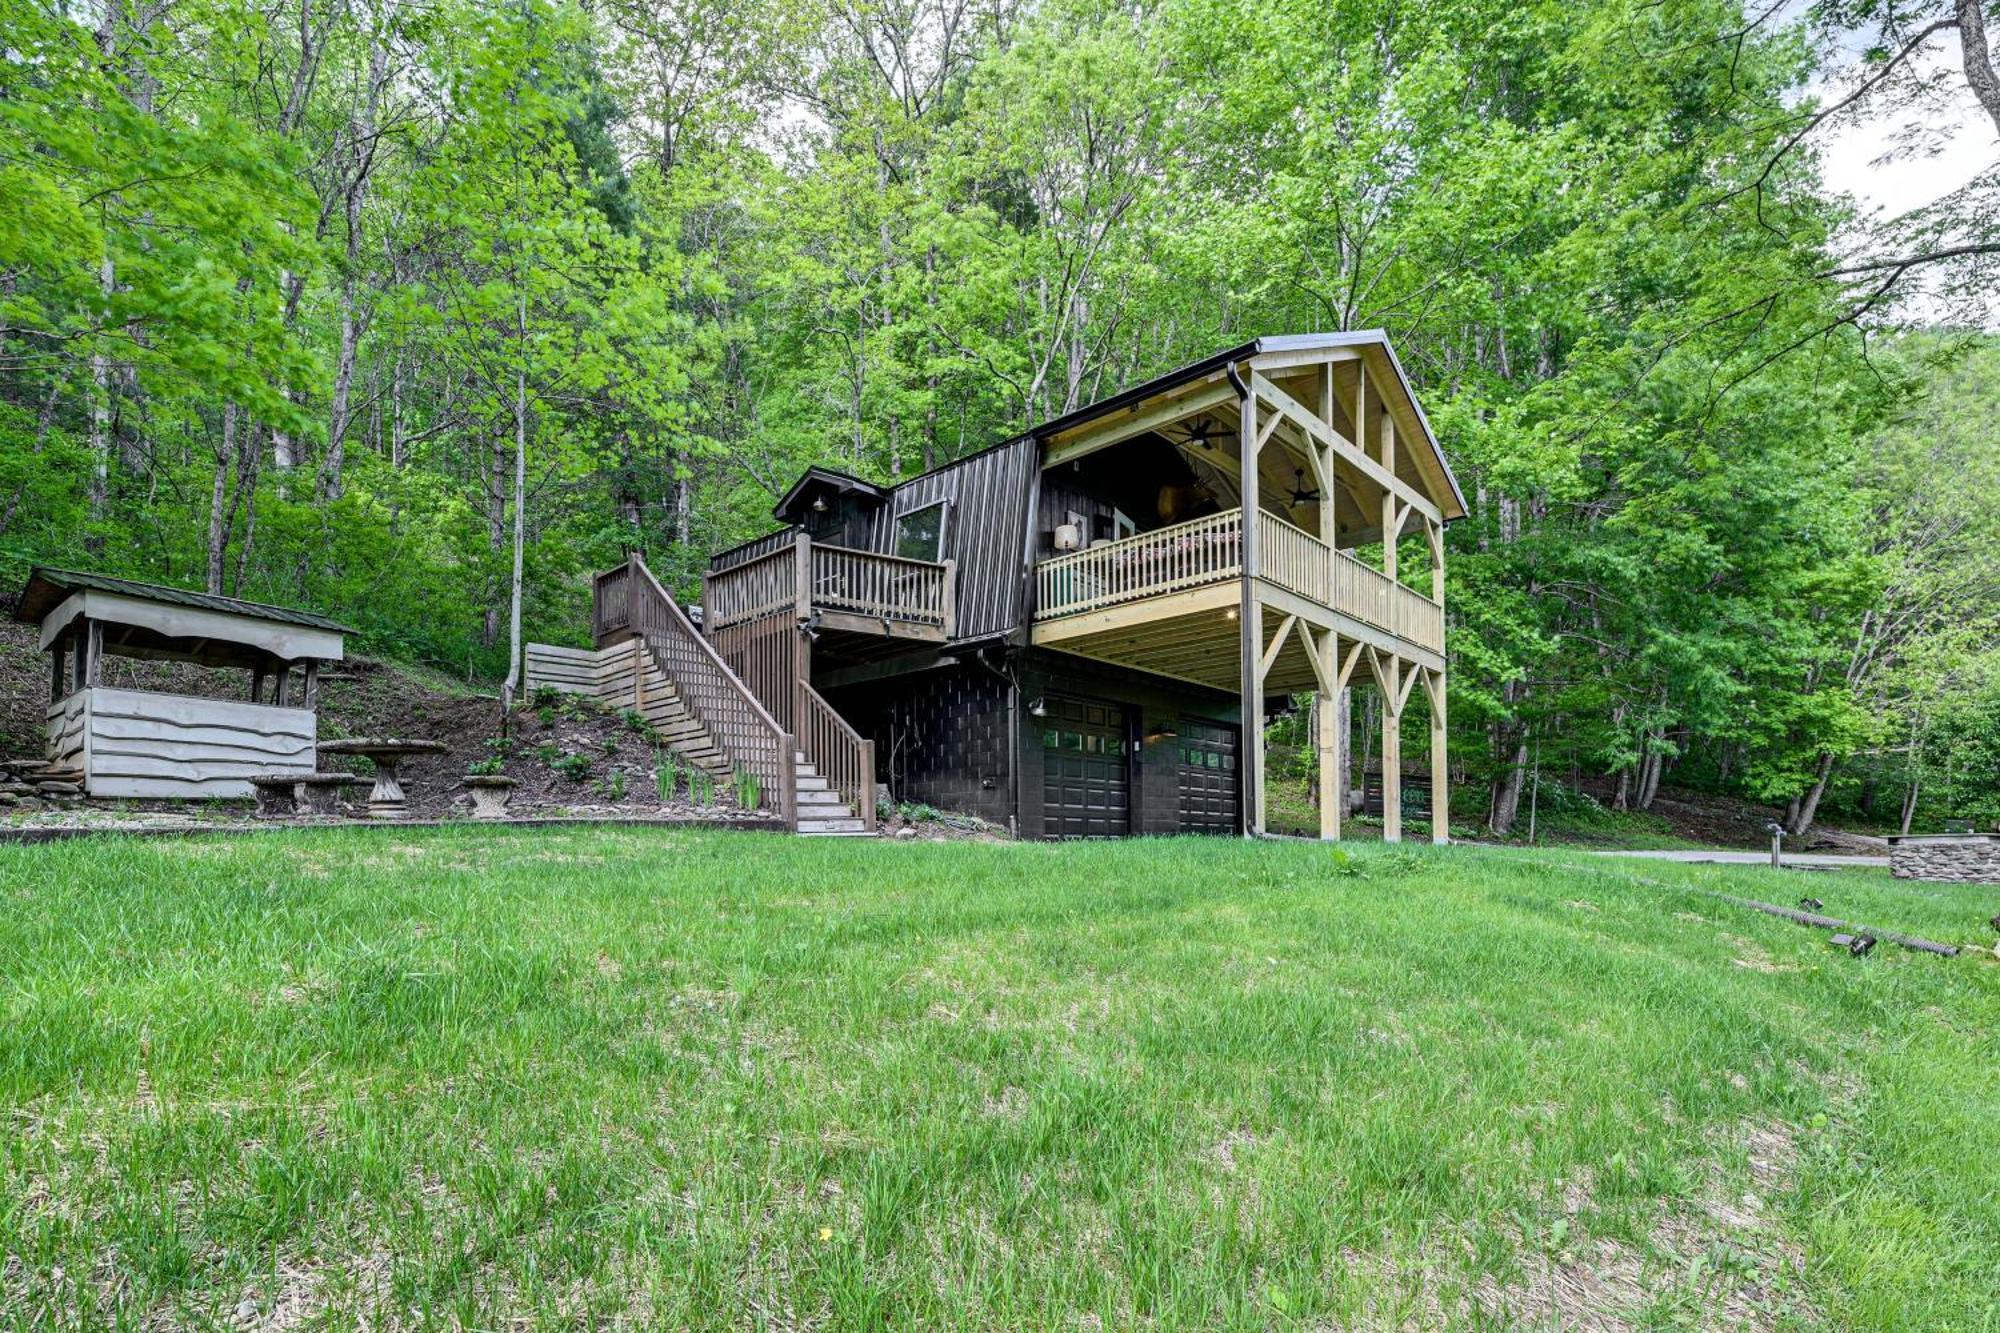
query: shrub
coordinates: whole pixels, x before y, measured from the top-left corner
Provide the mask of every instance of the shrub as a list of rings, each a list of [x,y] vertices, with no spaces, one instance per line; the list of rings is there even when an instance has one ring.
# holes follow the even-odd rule
[[[532,694],[532,703],[536,709],[546,711],[552,710],[561,702],[562,692],[553,685],[544,684],[536,687]]]
[[[586,779],[591,772],[592,760],[588,755],[578,753],[559,756],[550,762],[550,767],[572,781],[580,783]]]

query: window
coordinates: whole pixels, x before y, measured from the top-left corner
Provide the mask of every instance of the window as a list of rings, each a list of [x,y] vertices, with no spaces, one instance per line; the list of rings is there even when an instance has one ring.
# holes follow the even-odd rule
[[[895,554],[904,558],[935,562],[942,559],[947,503],[940,501],[900,515],[896,521]]]

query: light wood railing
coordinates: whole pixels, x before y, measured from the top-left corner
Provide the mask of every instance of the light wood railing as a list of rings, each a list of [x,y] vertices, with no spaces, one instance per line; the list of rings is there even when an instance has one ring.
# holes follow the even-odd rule
[[[789,610],[802,620],[816,610],[843,612],[873,619],[937,627],[949,635],[953,628],[955,582],[953,561],[929,562],[813,542],[802,532],[793,543],[720,571],[711,571],[704,579],[703,610],[705,627],[711,631]]]
[[[799,747],[816,770],[855,811],[867,832],[877,829],[874,742],[859,735],[808,682],[798,682],[797,724]]]
[[[1427,596],[1365,564],[1345,551],[1337,551],[1332,567],[1333,595],[1330,605],[1356,618],[1388,631],[1416,645],[1440,653],[1444,652],[1444,617],[1442,607]]]
[[[727,665],[635,554],[629,561],[623,585],[630,628],[643,639],[659,666],[706,729],[710,738],[734,764],[755,775],[761,788],[761,805],[796,828],[796,752],[794,741]]]
[[[1241,546],[1241,510],[1232,510],[1052,558],[1037,565],[1037,614],[1043,618],[1077,613],[1219,581],[1240,574]]]
[[[1232,510],[1046,560],[1036,569],[1037,617],[1043,619],[1086,612],[1175,591],[1217,583],[1241,575],[1242,511]],[[1258,512],[1259,574],[1271,583],[1427,649],[1444,651],[1443,610],[1433,599],[1269,513]]]

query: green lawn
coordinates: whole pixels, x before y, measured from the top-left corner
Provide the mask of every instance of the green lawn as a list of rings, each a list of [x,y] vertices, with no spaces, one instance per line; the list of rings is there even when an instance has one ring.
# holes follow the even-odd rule
[[[794,840],[759,834],[461,829],[332,831],[187,841],[96,841],[0,850],[0,1097],[8,1123],[0,1185],[0,1308],[15,1327],[79,1326],[865,1328],[2000,1327],[2000,963],[1881,951],[1854,961],[1818,933],[1720,904],[1691,885],[1789,901],[1806,891],[1880,925],[1990,943],[2000,892],[1907,890],[1876,874],[1805,875],[1494,851],[1183,841],[1057,847]]]

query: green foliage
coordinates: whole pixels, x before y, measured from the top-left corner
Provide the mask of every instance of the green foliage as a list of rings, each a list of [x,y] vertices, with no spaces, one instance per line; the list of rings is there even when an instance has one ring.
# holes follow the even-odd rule
[[[670,750],[662,751],[656,747],[654,751],[654,770],[657,794],[660,803],[664,805],[675,799],[683,776],[692,771],[692,766],[684,764],[677,752]]]
[[[762,802],[762,781],[753,771],[738,765],[732,773],[732,788],[736,803],[740,809],[749,810],[758,808]]]
[[[580,753],[561,754],[549,762],[549,767],[572,782],[580,784],[588,778],[592,770],[593,762],[589,755]]]
[[[696,808],[705,808],[715,804],[716,784],[714,776],[708,771],[698,766],[690,765],[685,771],[689,800]]]
[[[1799,153],[1765,172],[1823,71],[1817,32],[1875,11],[1815,7],[1795,24],[1730,3],[1170,0],[1144,7],[1004,1],[939,44],[925,10],[567,4],[233,8],[203,0],[187,8],[111,5],[96,32],[58,5],[10,8],[0,114],[0,583],[37,561],[79,564],[329,612],[357,625],[361,647],[493,682],[510,666],[518,526],[522,636],[562,644],[586,637],[590,574],[637,549],[681,593],[696,590],[704,553],[765,530],[773,497],[808,463],[897,480],[1255,333],[1387,328],[1474,509],[1449,535],[1452,753],[1499,798],[1531,739],[1565,770],[1620,780],[1635,800],[1658,773],[1801,807],[1913,790],[1920,818],[1992,808],[1980,722],[1994,646],[1990,421],[2000,358],[1986,339],[1880,338],[1831,270],[1846,212]],[[582,703],[541,688],[531,702],[545,727]],[[1306,778],[1312,747],[1282,734]]]
[[[623,769],[614,769],[602,782],[601,789],[606,798],[612,803],[622,803],[628,792],[628,779]]]

